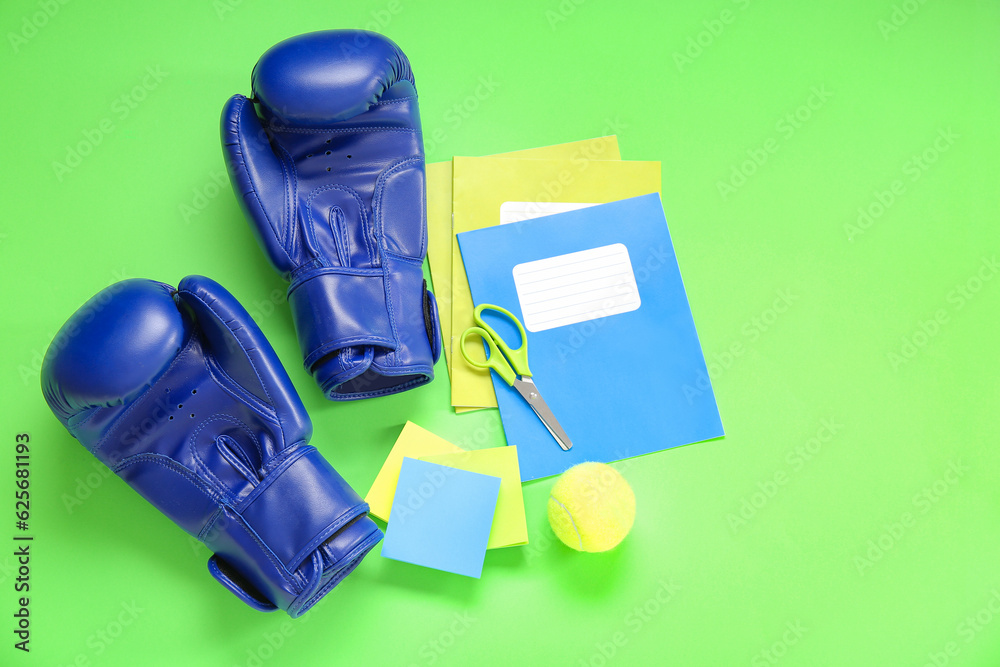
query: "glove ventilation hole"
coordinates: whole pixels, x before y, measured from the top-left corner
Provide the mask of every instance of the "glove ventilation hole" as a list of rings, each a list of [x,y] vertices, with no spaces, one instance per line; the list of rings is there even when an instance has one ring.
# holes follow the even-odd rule
[[[165,394],[170,392],[170,388],[165,386],[164,390]],[[168,417],[168,421],[172,421],[174,420],[174,416],[173,415],[169,415]],[[183,404],[178,404],[179,409],[183,407]],[[195,393],[194,391],[191,393]]]

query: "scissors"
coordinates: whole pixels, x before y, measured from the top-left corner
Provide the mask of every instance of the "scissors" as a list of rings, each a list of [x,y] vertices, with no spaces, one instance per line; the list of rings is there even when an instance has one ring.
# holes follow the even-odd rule
[[[522,396],[563,450],[567,451],[572,447],[572,443],[543,399],[532,379],[528,363],[526,334],[521,322],[508,310],[493,304],[481,304],[475,308],[473,318],[476,325],[465,330],[460,340],[460,346],[463,357],[471,366],[482,369],[492,369],[510,386]],[[482,318],[483,310],[491,310],[501,313],[511,320],[518,328],[521,342],[518,348],[512,350],[506,342]],[[479,362],[470,357],[466,349],[466,339],[477,334],[487,344],[489,352],[485,363]]]

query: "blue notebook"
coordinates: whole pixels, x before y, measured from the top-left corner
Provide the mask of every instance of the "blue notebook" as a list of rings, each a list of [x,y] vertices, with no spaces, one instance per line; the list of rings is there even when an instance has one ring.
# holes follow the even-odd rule
[[[458,238],[474,303],[499,304],[519,317],[526,327],[530,368],[537,388],[574,444],[570,451],[563,451],[523,399],[493,372],[493,379],[507,443],[518,447],[522,482],[555,475],[582,461],[610,462],[725,435],[658,193],[563,213],[461,233]],[[515,348],[519,338],[517,330],[501,319],[488,318],[491,325]]]

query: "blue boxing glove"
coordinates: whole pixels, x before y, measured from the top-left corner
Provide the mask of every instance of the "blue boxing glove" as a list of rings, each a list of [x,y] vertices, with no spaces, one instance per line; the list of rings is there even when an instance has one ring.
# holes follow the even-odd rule
[[[367,514],[368,507],[309,442],[312,424],[294,388],[267,340],[242,306],[224,288],[204,277],[188,276],[177,289],[151,280],[133,279],[114,284],[93,297],[66,322],[47,351],[41,373],[43,394],[53,412],[77,440],[164,514],[214,552],[207,563],[213,576],[250,606],[265,612],[281,608],[293,617],[301,615],[353,570],[383,535]]]
[[[329,399],[348,400],[391,394],[429,383],[440,352],[436,303],[423,278],[422,263],[426,253],[426,211],[423,149],[414,79],[407,58],[393,42],[375,32],[336,30],[301,35],[279,43],[262,56],[252,72],[252,100],[237,94],[228,101],[222,114],[221,133],[227,167],[238,200],[270,262],[290,284],[288,298],[305,365]]]

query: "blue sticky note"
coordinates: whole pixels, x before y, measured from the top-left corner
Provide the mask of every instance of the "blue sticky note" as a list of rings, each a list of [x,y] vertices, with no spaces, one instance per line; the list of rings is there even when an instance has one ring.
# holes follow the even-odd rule
[[[403,460],[381,553],[385,557],[476,578],[480,578],[501,483],[501,478],[408,458]]]
[[[610,462],[725,435],[658,193],[548,216],[461,233],[458,238],[474,304],[495,303],[517,315],[525,325],[532,380],[574,445],[570,451],[562,451],[534,412],[515,390],[493,373],[493,381],[507,442],[518,447],[522,482],[557,474],[582,461]],[[495,318],[488,323],[515,348],[519,341],[518,330]]]

